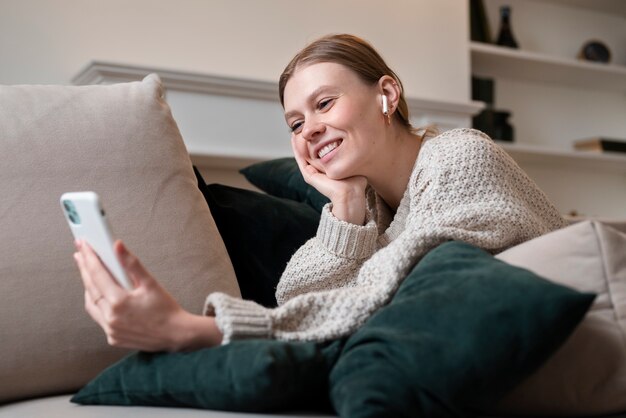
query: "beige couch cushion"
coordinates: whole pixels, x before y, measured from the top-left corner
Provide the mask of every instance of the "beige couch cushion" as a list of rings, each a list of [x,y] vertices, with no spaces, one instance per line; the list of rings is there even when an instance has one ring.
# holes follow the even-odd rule
[[[57,396],[14,403],[0,408],[0,418],[19,418],[23,417],[32,418],[126,418],[163,418],[167,417],[184,418],[332,418],[332,416],[315,414],[309,412],[299,413],[278,413],[257,414],[238,412],[207,410],[186,408],[132,406],[81,406],[71,403],[68,396]]]
[[[594,292],[598,295],[591,309],[581,324],[564,345],[546,364],[505,398],[498,409],[499,413],[514,413],[532,416],[546,415],[575,416],[616,413],[626,411],[626,233],[621,232],[625,225],[615,223],[611,226],[595,221],[585,221],[527,242],[501,253],[497,257],[512,264],[527,268],[549,279],[581,290]]]
[[[26,397],[71,391],[80,387],[107,365],[124,355],[125,351],[108,347],[103,333],[84,311],[83,290],[78,271],[72,259],[73,247],[72,236],[60,209],[59,198],[64,191],[94,190],[100,195],[114,232],[139,256],[147,267],[187,310],[200,314],[206,294],[217,290],[239,296],[235,274],[207,205],[197,187],[190,160],[169,108],[162,98],[161,82],[155,74],[140,82],[103,86],[0,86],[0,232],[0,403]]]

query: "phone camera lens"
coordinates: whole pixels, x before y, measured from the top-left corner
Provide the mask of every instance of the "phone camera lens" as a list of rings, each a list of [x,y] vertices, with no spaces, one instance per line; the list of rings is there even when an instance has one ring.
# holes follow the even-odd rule
[[[81,221],[80,217],[77,212],[75,206],[71,200],[64,200],[62,203],[70,220],[73,224],[78,225],[82,222]]]

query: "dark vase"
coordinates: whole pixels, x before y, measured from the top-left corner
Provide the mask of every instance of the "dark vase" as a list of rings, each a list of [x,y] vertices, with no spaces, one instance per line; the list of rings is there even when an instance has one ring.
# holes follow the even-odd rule
[[[499,45],[512,48],[518,48],[518,44],[513,34],[511,26],[511,10],[510,6],[502,6],[500,9],[500,28],[498,38],[496,43]]]
[[[488,20],[486,16],[485,8],[482,0],[470,0],[470,18],[471,40],[474,41],[486,43],[492,43],[491,36]]]

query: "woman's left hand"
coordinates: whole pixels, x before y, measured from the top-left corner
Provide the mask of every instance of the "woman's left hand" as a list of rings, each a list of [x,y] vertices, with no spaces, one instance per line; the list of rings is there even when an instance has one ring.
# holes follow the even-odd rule
[[[121,264],[134,286],[133,290],[126,290],[119,285],[90,246],[84,241],[76,241],[77,251],[74,255],[85,289],[85,308],[94,321],[98,323],[106,334],[108,343],[114,346],[147,351],[182,351],[221,344],[222,335],[216,325],[213,317],[194,315],[184,310],[143,266],[137,257],[127,250],[123,243],[119,240],[114,243],[114,250]]]
[[[330,199],[332,203],[332,214],[337,218],[346,222],[358,225],[363,225],[365,220],[366,212],[366,202],[365,191],[368,183],[366,177],[358,175],[340,179],[332,179],[327,176],[325,172],[317,168],[307,160],[304,145],[298,145],[297,139],[292,137],[291,143],[295,159],[305,182],[313,187],[322,194]]]

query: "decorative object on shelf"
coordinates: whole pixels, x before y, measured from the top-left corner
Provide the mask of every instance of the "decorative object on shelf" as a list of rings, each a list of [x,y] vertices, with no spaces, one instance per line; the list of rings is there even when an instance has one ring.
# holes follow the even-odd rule
[[[494,104],[493,93],[494,87],[494,83],[493,79],[489,78],[481,78],[472,76],[472,99],[475,100],[481,101],[486,103],[488,108],[492,107]]]
[[[472,41],[487,43],[491,43],[491,36],[489,24],[484,7],[483,0],[470,0],[470,16],[471,38]]]
[[[590,40],[585,43],[581,48],[578,55],[578,59],[595,62],[604,63],[609,63],[611,59],[611,53],[607,45],[600,41],[596,40]]]
[[[508,120],[511,115],[511,111],[494,111],[493,120],[493,137],[500,140],[512,142],[514,138],[514,129]]]
[[[507,121],[511,114],[511,111],[497,110],[489,108],[484,110],[479,114],[473,118],[473,127],[485,133],[495,140],[513,142],[514,140],[514,127]]]
[[[500,7],[500,25],[499,34],[496,43],[498,45],[513,48],[518,48],[518,44],[513,34],[511,26],[511,7],[506,5]]]
[[[512,125],[507,121],[511,114],[509,111],[496,110],[494,104],[494,83],[493,79],[486,78],[472,77],[472,99],[481,101],[486,103],[485,109],[473,118],[472,126],[476,129],[478,129],[489,135],[493,139],[512,142],[514,139],[514,130]]]
[[[582,139],[574,142],[574,149],[584,151],[607,152],[619,152],[626,153],[626,139],[616,139],[601,137],[593,137],[595,138]]]

